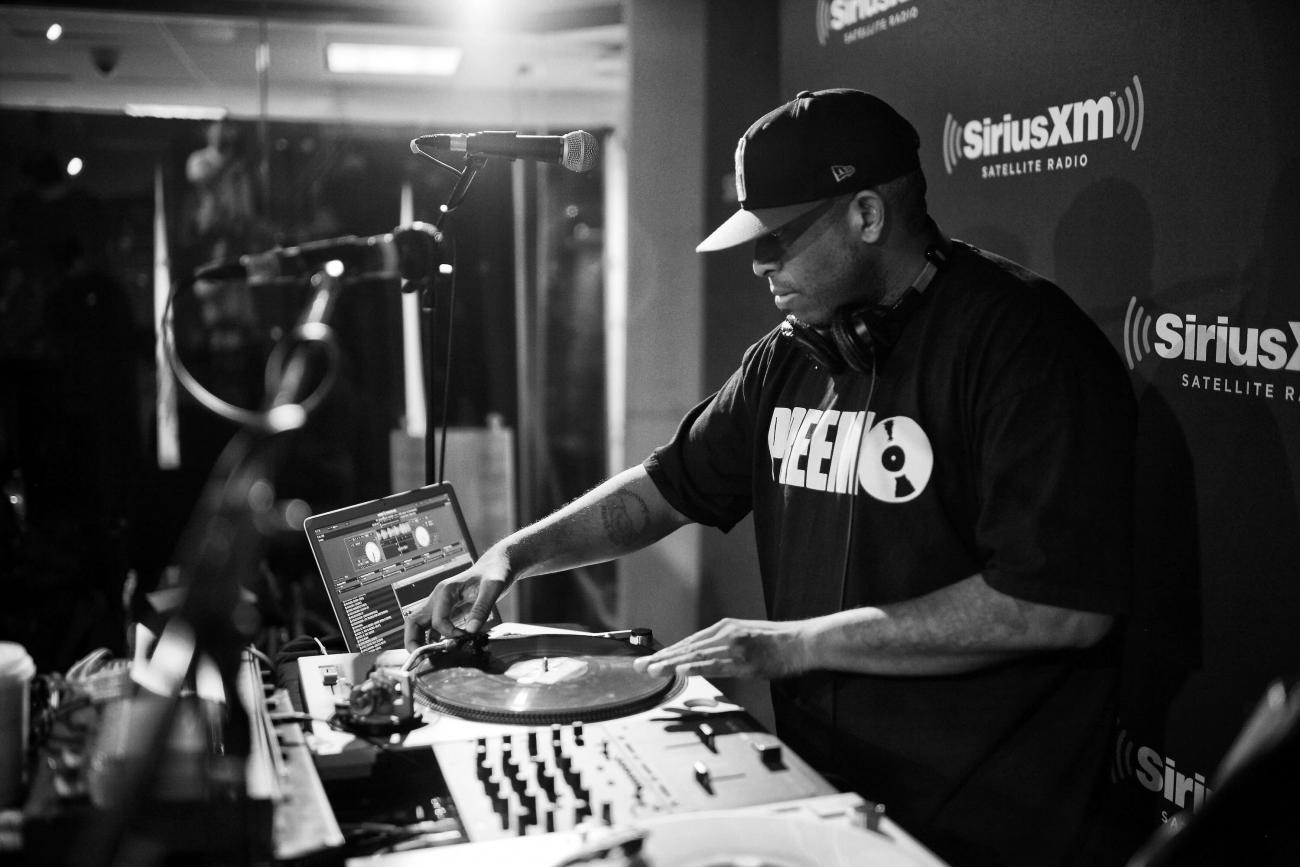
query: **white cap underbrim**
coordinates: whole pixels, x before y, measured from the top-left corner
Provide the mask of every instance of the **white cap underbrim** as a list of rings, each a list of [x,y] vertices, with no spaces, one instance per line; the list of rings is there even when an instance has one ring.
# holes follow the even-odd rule
[[[820,205],[825,199],[817,199],[812,201],[784,206],[751,210],[740,208],[696,247],[696,252],[709,252],[723,250],[753,241],[777,230]]]

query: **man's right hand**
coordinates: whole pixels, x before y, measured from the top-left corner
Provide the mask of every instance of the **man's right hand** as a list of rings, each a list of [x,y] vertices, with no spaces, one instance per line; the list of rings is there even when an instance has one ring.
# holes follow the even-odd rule
[[[407,650],[412,651],[425,644],[425,630],[430,628],[445,638],[479,631],[490,615],[496,602],[509,587],[508,566],[503,558],[489,550],[481,559],[464,572],[439,582],[419,611],[405,622],[404,643]]]
[[[446,638],[479,631],[486,622],[497,600],[520,578],[551,573],[606,561],[648,546],[690,521],[665,500],[643,466],[636,465],[622,472],[543,519],[513,533],[488,549],[470,569],[438,584],[417,614],[405,623],[404,644],[411,651],[425,644],[424,630],[431,628]]]

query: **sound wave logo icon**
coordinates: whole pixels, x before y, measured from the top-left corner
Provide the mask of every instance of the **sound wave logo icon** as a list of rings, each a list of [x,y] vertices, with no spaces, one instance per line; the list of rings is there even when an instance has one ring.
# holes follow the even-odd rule
[[[961,147],[960,143],[961,127],[950,112],[945,119],[942,143],[943,159],[945,168],[948,174],[952,174],[961,155]]]
[[[1144,356],[1152,352],[1150,334],[1153,318],[1138,302],[1137,297],[1131,297],[1125,315],[1123,327],[1123,340],[1126,361],[1130,370],[1135,369],[1137,364],[1141,362]]]
[[[1131,778],[1135,775],[1135,763],[1134,759],[1135,747],[1134,743],[1128,736],[1127,729],[1121,729],[1117,735],[1115,745],[1115,752],[1110,770],[1111,783],[1118,783],[1123,780]]]
[[[1142,132],[1145,113],[1144,96],[1138,76],[1134,75],[1132,79],[1132,86],[1124,85],[1122,100],[1116,96],[1116,103],[1118,116],[1116,124],[1117,128],[1123,129],[1122,139],[1131,144],[1131,150],[1136,151]]]
[[[949,112],[945,118],[942,134],[942,153],[945,170],[952,175],[960,161],[1031,153],[1059,147],[1115,138],[1119,138],[1135,152],[1142,136],[1146,111],[1144,94],[1139,77],[1133,74],[1131,81],[1103,96],[1050,106],[1043,113],[1014,119],[1011,113],[1003,113],[1000,119],[994,120],[992,115],[962,123]]]
[[[818,0],[816,15],[816,33],[819,44],[824,47],[828,43],[831,30],[831,16],[829,0]]]

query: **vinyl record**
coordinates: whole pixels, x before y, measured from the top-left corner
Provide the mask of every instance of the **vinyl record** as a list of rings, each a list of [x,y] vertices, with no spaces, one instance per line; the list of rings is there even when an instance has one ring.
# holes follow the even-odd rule
[[[653,676],[632,670],[633,659],[652,651],[619,640],[583,635],[551,634],[489,640],[485,654],[471,665],[440,666],[435,662],[430,669],[416,672],[417,691],[435,710],[472,721],[540,725],[611,719],[651,708],[679,689],[682,681],[674,675]]]

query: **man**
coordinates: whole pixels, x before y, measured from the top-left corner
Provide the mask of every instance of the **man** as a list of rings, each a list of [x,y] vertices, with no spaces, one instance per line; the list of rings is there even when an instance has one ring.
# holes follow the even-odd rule
[[[724,620],[637,662],[642,670],[771,679],[778,734],[815,766],[888,808],[899,823],[953,864],[1058,864],[1075,851],[1111,721],[1118,629],[1128,599],[1134,405],[1127,378],[1105,338],[1057,287],[1012,263],[945,237],[927,215],[916,131],[888,105],[859,90],[803,92],[752,125],[736,148],[736,182],[741,208],[697,248],[706,251],[753,243],[753,267],[788,320],[749,348],[729,382],[686,416],[671,443],[554,514],[498,543],[470,570],[433,592],[424,617],[408,625],[408,644],[426,624],[443,633],[479,629],[495,599],[519,578],[596,562],[634,551],[691,521],[727,529],[752,511],[769,621]]]

